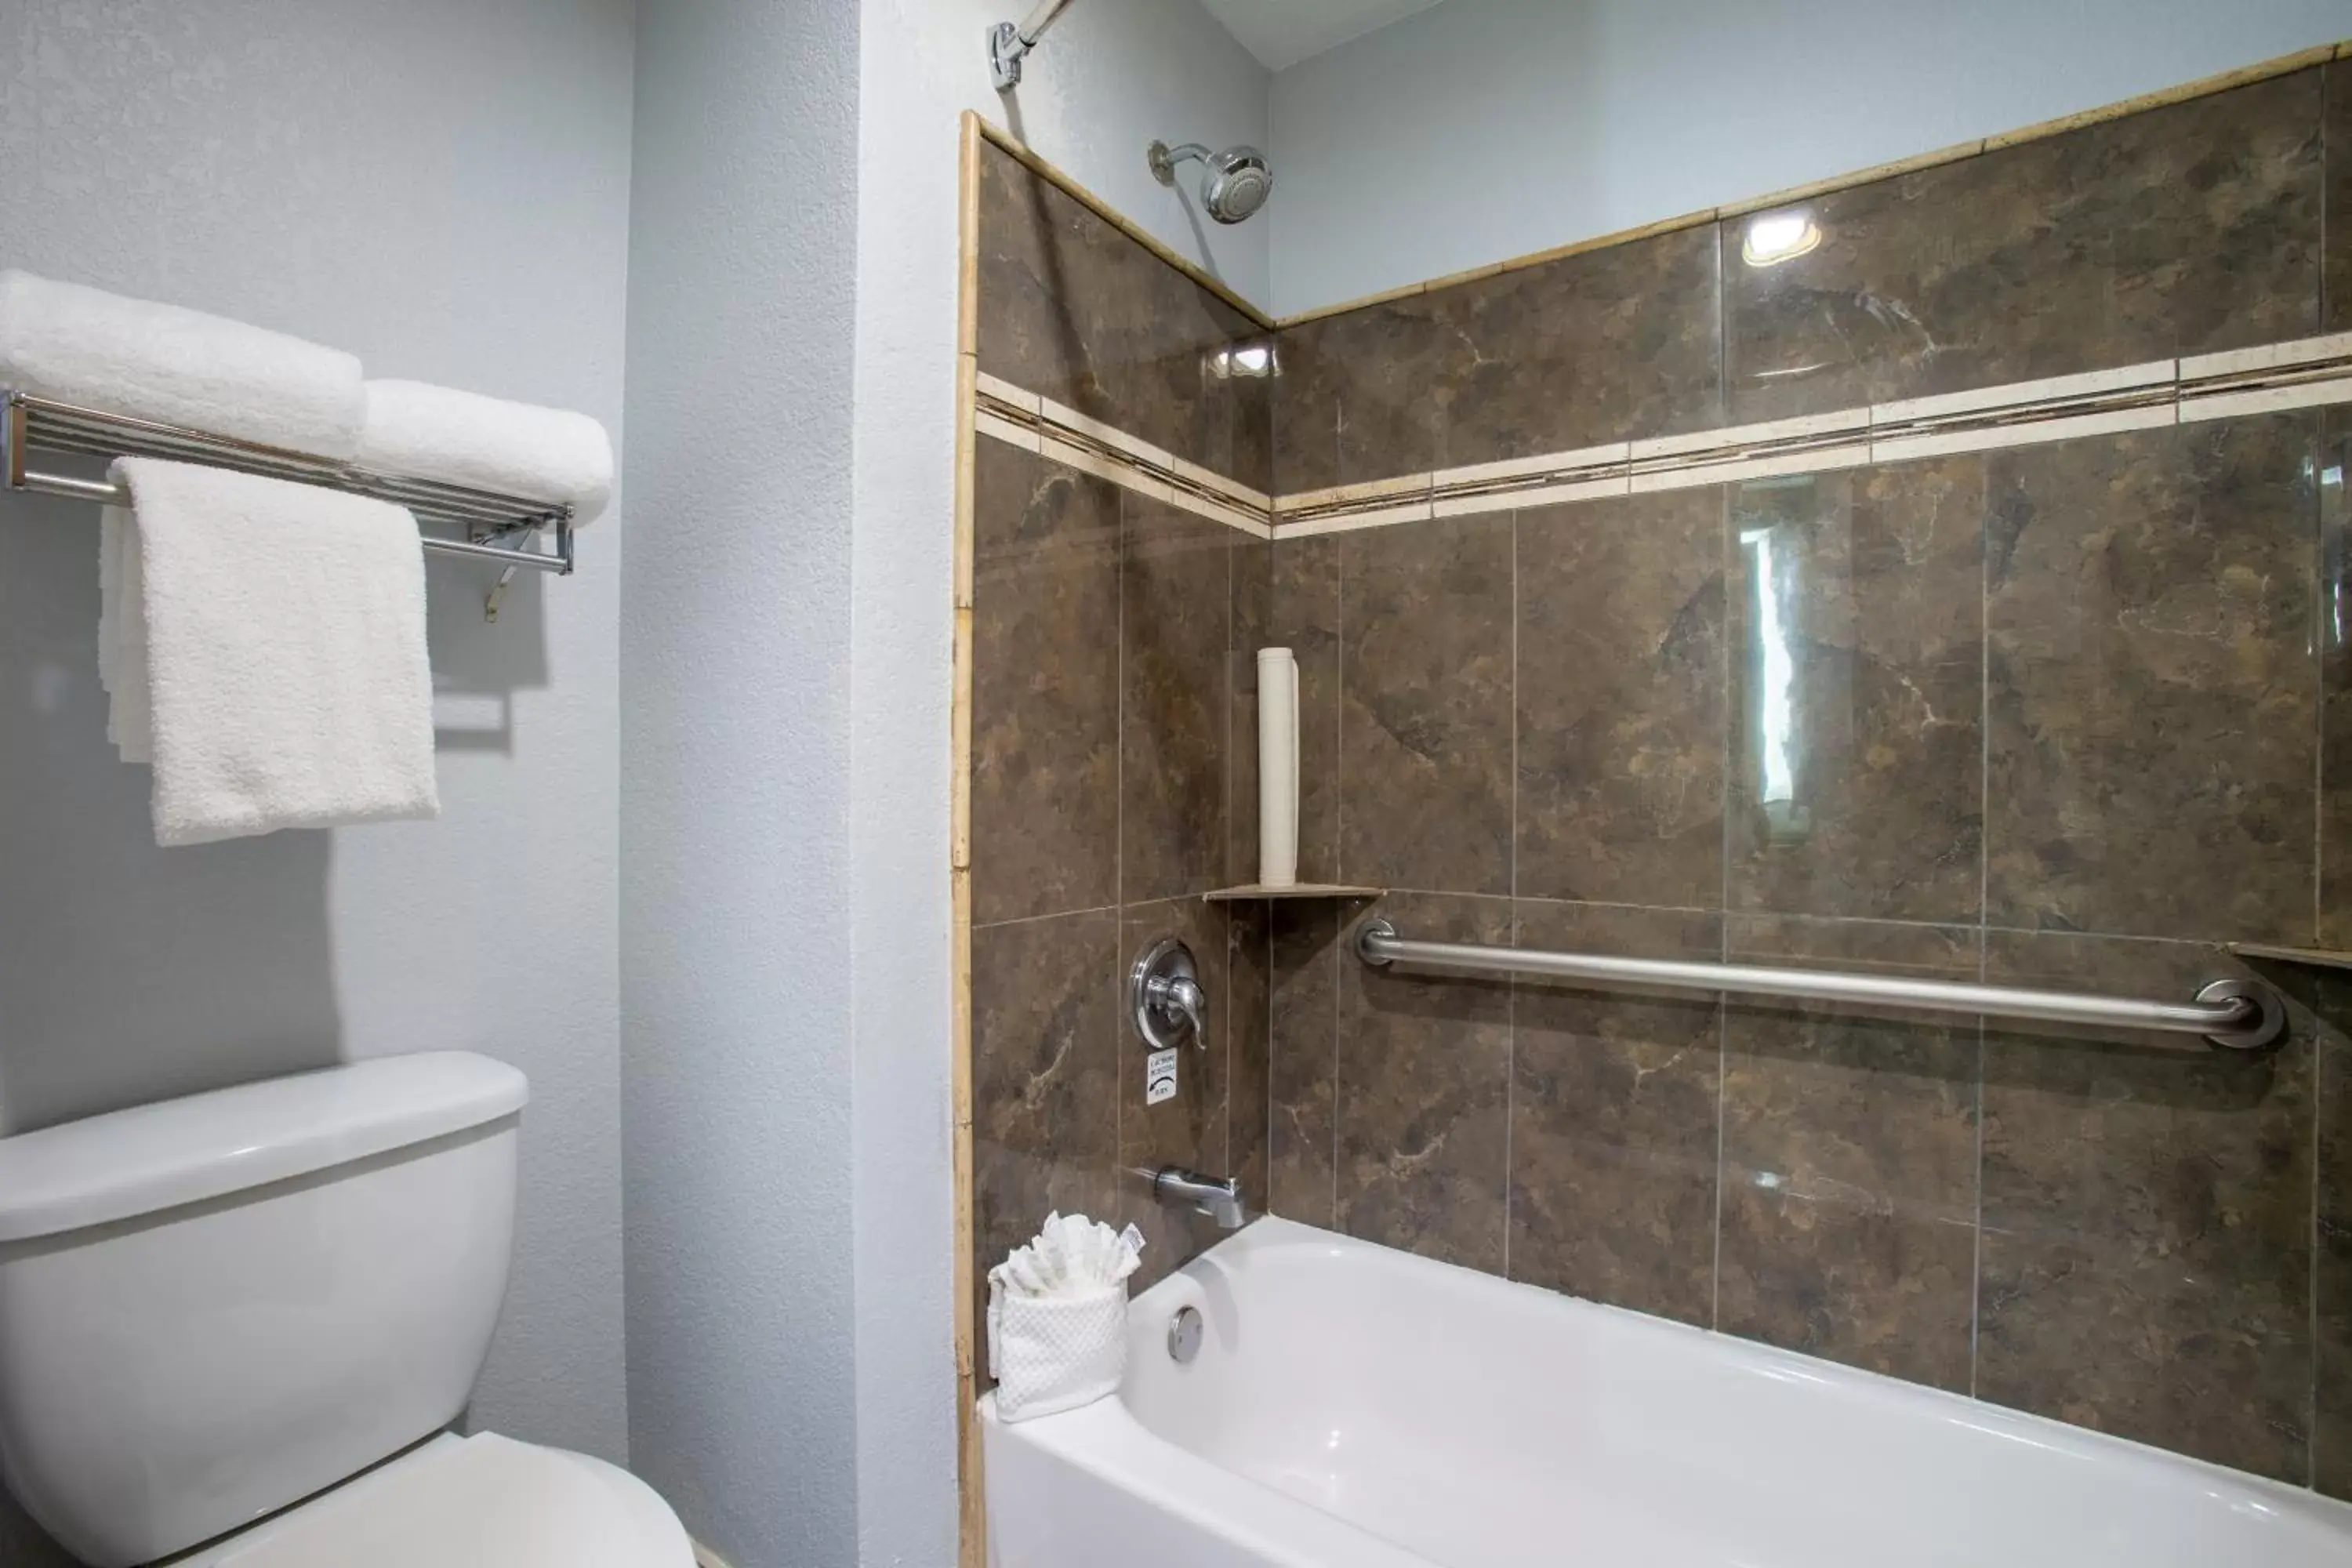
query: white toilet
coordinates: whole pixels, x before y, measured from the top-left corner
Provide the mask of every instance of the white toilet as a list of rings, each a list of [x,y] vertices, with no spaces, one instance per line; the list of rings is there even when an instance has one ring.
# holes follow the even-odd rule
[[[483,1434],[461,1438],[445,1431],[467,1403],[502,1304],[513,1237],[517,1131],[528,1085],[514,1068],[469,1053],[436,1053],[366,1062],[163,1102],[0,1141],[0,1477],[36,1521],[94,1568],[167,1562],[186,1568],[692,1568],[692,1550],[676,1518],[650,1488],[603,1461]]]

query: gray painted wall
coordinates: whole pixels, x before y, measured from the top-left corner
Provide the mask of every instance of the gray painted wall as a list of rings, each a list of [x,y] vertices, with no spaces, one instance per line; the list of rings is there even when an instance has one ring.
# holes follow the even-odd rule
[[[338,1058],[456,1047],[499,1056],[530,1074],[519,1250],[507,1314],[474,1407],[478,1424],[618,1458],[625,1457],[617,979],[616,624],[623,521],[616,510],[585,532],[576,577],[521,583],[500,625],[483,625],[478,570],[434,567],[432,653],[443,709],[441,820],[160,851],[147,824],[146,773],[120,764],[106,743],[94,656],[95,513],[84,505],[0,496],[0,1126],[10,1130]],[[0,262],[226,313],[352,349],[378,374],[423,377],[592,411],[620,435],[630,146],[632,15],[628,0],[310,0],[298,6],[247,0],[15,0],[0,13]],[[0,1504],[0,1563],[37,1564],[49,1552]]]
[[[856,1562],[857,1491],[853,1347],[849,879],[850,464],[858,40],[856,0],[704,0],[645,7],[638,47],[628,393],[633,529],[622,631],[625,1077],[631,1447],[637,1470],[668,1498],[694,1533],[740,1568]]]

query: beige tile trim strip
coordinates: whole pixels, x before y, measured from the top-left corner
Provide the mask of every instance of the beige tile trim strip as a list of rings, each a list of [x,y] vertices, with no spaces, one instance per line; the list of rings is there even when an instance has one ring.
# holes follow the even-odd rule
[[[1606,248],[1766,210],[2019,145],[2263,81],[2339,59],[2352,59],[2352,40],[2321,46],[2095,109],[1740,201],[1703,209],[1285,317],[1272,323],[1283,329]]]
[[[977,376],[971,421],[975,431],[1263,540],[1272,539],[1273,499],[1123,431],[982,372]]]
[[[1285,539],[1435,518],[1454,517],[2058,441],[2165,425],[2352,401],[2352,332],[1883,404],[1740,426],[1722,427],[1275,498],[1275,538]]]
[[[983,373],[976,376],[971,420],[974,431],[1263,539],[1301,538],[1412,522],[2054,442],[2128,430],[2352,401],[2352,333],[2336,334],[1776,420],[1653,437],[1268,497],[1108,425]]]

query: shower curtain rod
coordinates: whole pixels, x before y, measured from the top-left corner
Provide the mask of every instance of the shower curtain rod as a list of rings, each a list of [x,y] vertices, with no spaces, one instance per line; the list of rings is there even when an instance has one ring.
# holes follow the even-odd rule
[[[2202,1037],[2214,1047],[2239,1051],[2256,1050],[2275,1041],[2286,1027],[2284,1006],[2274,990],[2255,983],[2226,978],[2209,983],[2185,1003],[1815,971],[1660,960],[1408,940],[1386,919],[1374,919],[1360,928],[1354,946],[1367,966],[1429,966],[1675,990],[1845,1003]]]
[[[993,86],[1000,93],[1019,86],[1023,78],[1023,60],[1071,0],[1041,0],[1021,23],[1003,22],[990,27],[987,37],[988,53]]]

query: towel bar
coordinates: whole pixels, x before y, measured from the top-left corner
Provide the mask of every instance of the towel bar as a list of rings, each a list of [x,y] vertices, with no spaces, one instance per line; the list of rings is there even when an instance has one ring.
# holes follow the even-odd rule
[[[2285,1030],[2286,1012],[2276,993],[2261,984],[2232,979],[2214,980],[2184,1003],[1816,971],[1633,958],[1408,940],[1383,918],[1361,925],[1354,945],[1360,961],[1370,966],[1422,965],[1659,988],[1824,1001],[2200,1036],[2215,1047],[2251,1051],[2273,1044]]]
[[[0,391],[0,470],[9,489],[111,504],[128,504],[128,494],[111,482],[30,469],[26,454],[36,450],[103,458],[131,456],[194,462],[366,496],[404,507],[424,525],[460,530],[462,538],[422,536],[426,552],[499,563],[505,567],[488,602],[488,617],[495,620],[499,596],[519,568],[568,575],[573,571],[572,510],[562,505],[367,470],[346,463],[196,430],[78,407],[12,390]],[[530,543],[542,531],[552,534],[551,549],[537,549]]]

